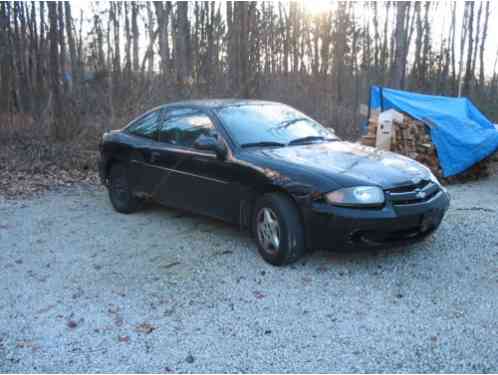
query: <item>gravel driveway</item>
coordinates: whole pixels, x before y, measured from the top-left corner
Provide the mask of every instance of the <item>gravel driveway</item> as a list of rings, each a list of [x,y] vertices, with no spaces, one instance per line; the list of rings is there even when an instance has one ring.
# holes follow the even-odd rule
[[[423,372],[498,372],[498,176],[487,180],[450,187],[452,205],[439,231],[425,243],[399,249],[345,254],[316,252],[294,265],[276,269],[263,261],[249,236],[223,223],[169,209],[151,206],[136,214],[122,215],[113,211],[103,190],[83,187],[48,193],[37,199],[0,202],[0,372],[143,372],[225,372],[290,372],[408,371]]]

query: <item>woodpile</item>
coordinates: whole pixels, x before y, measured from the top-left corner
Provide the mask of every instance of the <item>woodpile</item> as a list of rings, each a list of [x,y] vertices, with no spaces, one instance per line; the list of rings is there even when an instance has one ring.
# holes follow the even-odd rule
[[[393,128],[393,133],[391,137],[390,150],[397,153],[407,156],[427,166],[437,178],[447,183],[469,180],[474,180],[489,175],[488,166],[488,160],[486,159],[476,164],[461,174],[447,178],[443,178],[442,170],[439,161],[436,148],[431,139],[429,126],[422,122],[403,114],[401,123],[394,118],[392,122]],[[366,135],[362,137],[360,142],[364,145],[375,147],[377,144],[377,138],[379,123],[379,113],[376,112],[371,114],[368,124],[368,131]]]
[[[368,121],[368,131],[366,135],[361,138],[361,143],[364,145],[374,147],[376,146],[376,138],[378,123],[378,113],[376,113],[378,112],[372,113]]]

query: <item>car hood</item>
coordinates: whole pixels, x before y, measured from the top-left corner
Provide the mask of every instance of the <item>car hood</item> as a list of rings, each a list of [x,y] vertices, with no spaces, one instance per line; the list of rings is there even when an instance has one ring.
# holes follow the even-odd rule
[[[319,174],[323,177],[328,177],[336,183],[346,187],[362,183],[368,185],[376,185],[386,188],[413,184],[425,179],[431,179],[428,169],[412,159],[390,152],[384,151],[354,143],[337,141],[335,142],[317,143],[299,146],[293,146],[278,148],[265,148],[258,151],[264,157],[294,165]]]

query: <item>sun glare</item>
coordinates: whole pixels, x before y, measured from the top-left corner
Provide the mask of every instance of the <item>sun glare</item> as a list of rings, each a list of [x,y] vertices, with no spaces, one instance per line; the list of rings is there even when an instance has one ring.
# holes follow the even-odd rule
[[[329,11],[334,8],[334,1],[330,0],[305,0],[304,2],[305,8],[308,13],[312,15],[317,15],[328,12]]]

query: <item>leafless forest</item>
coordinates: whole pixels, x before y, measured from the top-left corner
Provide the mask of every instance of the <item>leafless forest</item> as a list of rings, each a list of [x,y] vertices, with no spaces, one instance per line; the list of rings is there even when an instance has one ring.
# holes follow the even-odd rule
[[[361,104],[368,103],[368,86],[375,84],[436,94],[469,96],[492,120],[498,120],[498,80],[496,50],[488,59],[489,29],[497,10],[492,2],[439,3],[433,2],[334,2],[318,11],[312,9],[325,3],[320,0],[315,6],[310,0],[291,2],[108,2],[89,5],[66,2],[1,2],[0,8],[0,146],[26,141],[29,135],[50,145],[77,141],[91,150],[103,129],[120,127],[135,115],[157,104],[184,98],[245,97],[275,100],[291,104],[336,129],[338,134],[348,139],[358,139]],[[435,13],[443,14],[446,20],[444,28],[435,27]],[[37,160],[53,152],[50,148],[38,153]]]

